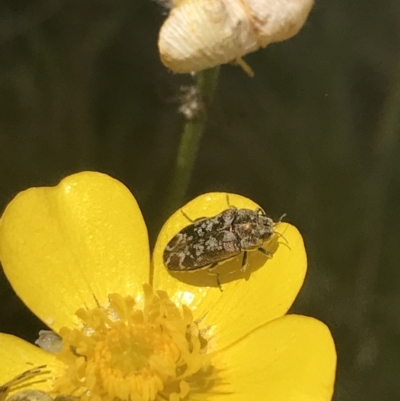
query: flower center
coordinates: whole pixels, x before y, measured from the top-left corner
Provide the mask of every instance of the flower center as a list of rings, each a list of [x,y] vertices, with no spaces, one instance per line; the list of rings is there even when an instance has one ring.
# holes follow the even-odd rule
[[[75,395],[81,397],[82,401],[110,401],[115,399],[135,401],[152,401],[158,399],[176,401],[183,399],[190,391],[194,375],[203,374],[209,363],[206,353],[207,342],[202,336],[189,308],[183,306],[181,310],[170,300],[165,292],[159,291],[155,294],[149,285],[144,285],[144,296],[139,306],[133,298],[114,294],[110,295],[108,308],[97,307],[91,310],[81,309],[76,313],[82,322],[82,327],[78,329],[61,328],[60,333],[64,345],[63,350],[58,356],[67,366],[66,374],[55,381],[55,389],[58,393]]]

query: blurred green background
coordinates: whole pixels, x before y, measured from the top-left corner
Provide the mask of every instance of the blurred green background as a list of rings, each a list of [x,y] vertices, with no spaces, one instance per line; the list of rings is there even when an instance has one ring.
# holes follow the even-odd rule
[[[186,200],[208,191],[228,191],[246,195],[262,205],[274,219],[287,212],[287,220],[298,226],[305,238],[309,259],[308,278],[292,310],[317,317],[329,324],[337,344],[339,361],[335,401],[400,400],[400,201],[399,115],[400,111],[400,4],[397,0],[353,2],[342,0],[318,0],[301,34],[292,39],[247,56],[246,60],[254,69],[255,77],[251,79],[238,67],[223,66]],[[178,114],[180,86],[190,84],[191,77],[175,75],[162,66],[157,54],[157,35],[167,11],[151,0],[2,0],[0,8],[0,206],[2,210],[17,192],[30,186],[53,185],[66,175],[84,169],[93,169],[108,173],[124,182],[136,196],[151,230],[151,239],[154,243],[184,119]],[[32,341],[43,326],[16,297],[4,277],[0,275],[1,331],[12,333]]]

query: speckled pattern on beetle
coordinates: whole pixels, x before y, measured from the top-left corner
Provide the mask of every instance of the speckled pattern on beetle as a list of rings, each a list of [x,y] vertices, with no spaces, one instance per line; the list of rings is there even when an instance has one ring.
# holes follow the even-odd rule
[[[211,269],[221,262],[234,257],[244,251],[241,271],[246,271],[247,252],[258,250],[270,257],[270,253],[262,248],[263,244],[275,232],[274,228],[276,224],[261,208],[256,210],[246,209],[239,209],[232,206],[213,217],[202,218],[185,227],[170,240],[164,250],[163,257],[165,266],[172,271],[194,271],[207,268]]]

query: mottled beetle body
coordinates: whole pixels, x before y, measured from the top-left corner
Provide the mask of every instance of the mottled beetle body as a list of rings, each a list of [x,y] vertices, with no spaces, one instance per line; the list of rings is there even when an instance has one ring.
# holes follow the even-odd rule
[[[193,271],[205,268],[211,269],[221,262],[234,257],[243,252],[242,272],[246,270],[246,256],[248,251],[259,250],[268,255],[267,251],[262,248],[263,243],[274,233],[275,222],[266,215],[262,209],[255,210],[230,207],[214,217],[199,219],[183,229],[171,239],[164,250],[163,257],[164,263],[170,271]]]

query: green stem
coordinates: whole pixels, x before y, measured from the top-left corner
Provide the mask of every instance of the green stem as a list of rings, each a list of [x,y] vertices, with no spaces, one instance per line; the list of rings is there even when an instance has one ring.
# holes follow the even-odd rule
[[[187,120],[184,125],[182,134],[178,148],[175,168],[171,182],[168,191],[165,204],[165,213],[163,214],[164,220],[173,212],[182,206],[190,181],[193,170],[196,160],[201,139],[205,129],[207,118],[207,109],[212,100],[212,96],[216,87],[219,72],[219,68],[213,68],[197,73],[195,80],[195,87],[198,94],[204,105],[201,110],[199,115],[195,119]]]

